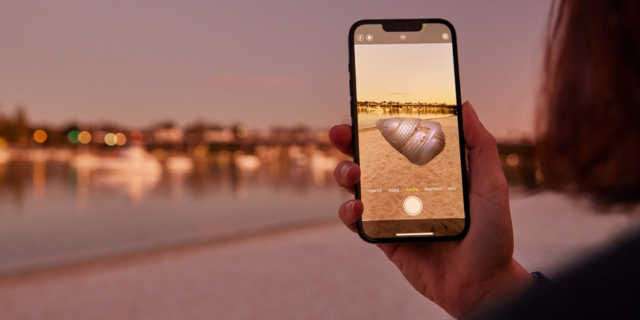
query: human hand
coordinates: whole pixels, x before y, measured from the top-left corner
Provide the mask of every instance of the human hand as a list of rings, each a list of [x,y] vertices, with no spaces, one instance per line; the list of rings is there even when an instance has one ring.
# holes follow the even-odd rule
[[[502,171],[495,138],[482,125],[470,103],[466,102],[462,105],[463,127],[468,153],[469,176],[470,228],[466,237],[459,241],[414,243],[382,244],[377,245],[398,268],[415,289],[440,306],[452,316],[458,318],[466,317],[483,305],[498,301],[508,295],[528,287],[532,281],[530,274],[513,259],[513,235],[510,214],[507,182]],[[337,183],[353,194],[355,184],[360,180],[360,169],[353,161],[342,161],[336,168],[334,173]],[[357,232],[356,223],[363,215],[363,203],[358,200],[351,200],[342,204],[339,210],[339,215],[344,224],[352,231]],[[335,147],[345,154],[352,156],[352,135],[350,125],[337,125],[330,130],[330,138]]]

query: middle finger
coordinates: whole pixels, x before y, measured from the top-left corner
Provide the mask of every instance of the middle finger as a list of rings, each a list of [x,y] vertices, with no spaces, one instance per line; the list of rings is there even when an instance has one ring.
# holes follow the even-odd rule
[[[358,165],[351,161],[346,160],[339,163],[336,167],[334,172],[334,176],[338,184],[339,185],[346,188],[352,188],[360,179],[360,169]]]

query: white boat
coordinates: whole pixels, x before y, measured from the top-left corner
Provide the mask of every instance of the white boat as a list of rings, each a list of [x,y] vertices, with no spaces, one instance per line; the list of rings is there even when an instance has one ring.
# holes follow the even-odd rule
[[[261,164],[261,162],[258,156],[252,155],[241,155],[234,157],[234,162],[237,167],[242,170],[253,171],[251,170],[256,170]]]
[[[0,149],[0,164],[8,162],[10,160],[11,156],[10,152],[6,149]]]
[[[161,165],[159,161],[140,146],[133,146],[121,151],[117,157],[99,157],[95,155],[87,153],[79,154],[73,157],[70,163],[78,171],[79,175],[90,177],[94,184],[99,186],[103,186],[111,189],[122,190],[134,201],[140,200],[147,190],[154,188],[159,182],[162,172]],[[89,171],[93,174],[88,175]]]
[[[326,156],[323,152],[315,151],[311,157],[311,167],[314,172],[322,173],[327,172],[333,172],[339,162],[339,159],[330,156]]]
[[[168,171],[172,173],[188,173],[192,171],[194,167],[193,159],[189,157],[183,156],[172,156],[168,158],[165,163],[165,166]]]
[[[100,157],[87,153],[78,154],[72,158],[71,165],[78,169],[87,169],[99,171],[108,171],[125,172],[139,174],[160,175],[162,170],[160,162],[154,157],[141,147],[137,146],[133,146],[121,151],[118,157]]]

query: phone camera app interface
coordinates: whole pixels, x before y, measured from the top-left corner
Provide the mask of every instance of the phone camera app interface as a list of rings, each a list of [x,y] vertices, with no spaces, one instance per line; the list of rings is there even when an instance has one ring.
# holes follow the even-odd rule
[[[450,30],[444,24],[425,24],[420,32],[387,32],[379,25],[362,25],[355,31],[357,35],[366,34],[366,41],[354,41],[359,159],[361,170],[361,198],[364,204],[363,224],[369,221],[385,221],[438,219],[456,226],[463,225],[465,217],[458,129],[458,115],[453,50]]]

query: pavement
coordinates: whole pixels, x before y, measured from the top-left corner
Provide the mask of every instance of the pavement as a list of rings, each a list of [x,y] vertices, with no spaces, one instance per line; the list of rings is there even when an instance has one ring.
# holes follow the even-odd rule
[[[337,222],[236,240],[156,252],[118,259],[100,261],[0,280],[0,319],[325,319],[451,319],[445,312],[413,290],[397,270],[375,246],[365,243]],[[638,219],[624,215],[606,215],[594,213],[589,206],[554,194],[544,193],[528,197],[522,196],[512,198],[511,204],[516,244],[515,257],[530,271],[542,271],[552,278],[572,263],[596,253],[621,234],[636,227]]]

